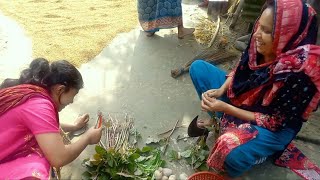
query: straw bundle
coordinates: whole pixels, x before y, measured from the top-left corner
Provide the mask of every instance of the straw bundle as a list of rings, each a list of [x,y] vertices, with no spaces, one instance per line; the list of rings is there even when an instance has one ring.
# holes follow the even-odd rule
[[[210,42],[211,42],[217,27],[217,23],[215,23],[210,20],[206,18],[201,18],[195,29],[194,35],[196,39],[197,42],[202,45],[208,46]]]

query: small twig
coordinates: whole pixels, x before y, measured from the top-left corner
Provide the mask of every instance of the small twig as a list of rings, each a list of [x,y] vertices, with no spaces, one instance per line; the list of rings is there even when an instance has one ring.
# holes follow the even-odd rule
[[[124,128],[119,128],[121,127],[117,128],[116,127],[115,135],[116,135],[114,147],[116,148],[114,149],[119,149],[117,148],[121,147],[122,143],[123,129]]]
[[[169,143],[170,138],[173,133],[177,127],[178,122],[179,124],[179,118],[176,123],[175,124],[175,125],[172,129],[168,137],[166,137],[166,142],[163,152],[163,154],[165,154],[167,147]]]
[[[169,133],[171,131],[172,131],[173,128],[170,129],[164,132],[157,134],[159,136]],[[175,128],[178,128],[183,127],[185,125],[180,125]]]
[[[189,138],[194,138],[192,137],[186,136],[188,137],[180,137],[176,139],[177,141],[182,140]]]
[[[115,139],[114,149],[117,150],[121,140],[122,136],[122,132],[118,133],[117,132]]]
[[[106,146],[105,146],[101,140],[100,139],[99,143],[103,148],[107,150]]]
[[[208,45],[208,48],[211,47],[218,33],[220,25],[220,15],[218,15],[218,17],[216,29],[212,38]]]
[[[172,128],[171,132],[167,138],[170,138],[173,133],[177,127],[177,123],[178,124],[180,120],[178,119],[176,123],[175,122],[175,126]]]
[[[127,137],[127,130],[128,132],[127,127],[125,124],[125,126],[121,131],[121,137],[120,135],[121,138],[119,143],[120,143],[118,147],[120,149],[123,147],[126,141]]]

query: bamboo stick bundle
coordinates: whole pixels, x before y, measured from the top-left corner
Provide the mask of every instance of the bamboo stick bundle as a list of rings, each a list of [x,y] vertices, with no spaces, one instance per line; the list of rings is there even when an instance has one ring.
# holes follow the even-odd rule
[[[190,66],[195,60],[202,59],[215,65],[217,65],[227,61],[236,59],[239,55],[239,53],[234,51],[227,50],[221,51],[217,50],[215,51],[208,49],[203,51],[197,55],[191,60],[184,64],[182,67],[171,70],[171,76],[174,78],[176,78],[184,73],[189,71]]]
[[[104,141],[100,141],[100,145],[106,149],[113,149],[120,152],[124,153],[131,147],[129,143],[129,140],[130,132],[133,128],[133,119],[128,117],[127,113],[122,120],[121,118],[119,119],[116,115],[112,116],[109,112],[107,118],[103,118],[104,122],[104,126],[103,135],[105,140]]]

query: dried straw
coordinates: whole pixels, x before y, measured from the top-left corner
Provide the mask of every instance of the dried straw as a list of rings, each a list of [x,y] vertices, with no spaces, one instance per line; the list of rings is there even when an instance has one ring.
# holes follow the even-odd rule
[[[100,0],[81,1],[59,0],[41,0],[19,1],[12,1],[0,0],[0,6],[3,14],[12,18],[22,25],[28,35],[32,39],[33,57],[44,57],[50,60],[65,59],[69,60],[74,64],[78,66],[89,61],[99,54],[103,49],[107,45],[115,38],[117,34],[130,31],[137,26],[138,18],[136,4],[137,0],[108,0],[104,1]]]
[[[213,37],[213,32],[215,32],[217,25],[210,20],[204,17],[199,19],[199,23],[197,25],[195,29],[194,35],[198,43],[203,45],[208,46]]]

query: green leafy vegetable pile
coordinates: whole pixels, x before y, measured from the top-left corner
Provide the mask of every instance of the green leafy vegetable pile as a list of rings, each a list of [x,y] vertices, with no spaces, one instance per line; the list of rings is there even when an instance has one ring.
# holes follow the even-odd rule
[[[83,164],[87,170],[82,175],[83,179],[107,179],[105,180],[114,179],[140,179],[151,180],[153,175],[154,171],[161,167],[165,166],[165,161],[161,159],[161,154],[160,150],[152,148],[153,147],[146,146],[141,149],[137,148],[133,148],[128,151],[124,155],[118,152],[111,148],[107,150],[99,146],[95,147],[96,154],[94,154],[92,158],[83,160]]]

